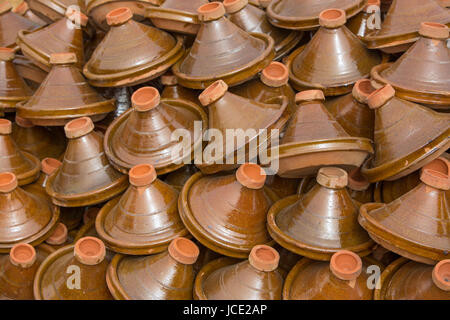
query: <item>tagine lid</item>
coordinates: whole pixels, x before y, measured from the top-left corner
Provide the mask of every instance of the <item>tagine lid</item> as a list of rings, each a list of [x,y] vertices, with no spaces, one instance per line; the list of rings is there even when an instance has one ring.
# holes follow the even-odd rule
[[[375,125],[374,129],[375,157],[363,165],[362,172],[371,183],[382,180],[394,180],[402,177],[419,169],[445,152],[450,146],[449,136],[450,132],[449,122],[450,118],[448,114],[436,112],[426,107],[395,97],[395,90],[388,84],[369,95],[368,106],[375,110]]]
[[[251,78],[268,65],[274,57],[274,41],[269,35],[257,33],[250,34],[240,28],[224,17],[225,10],[221,2],[212,2],[199,7],[197,11],[202,24],[193,45],[187,54],[174,65],[173,70],[178,79],[179,85],[194,89],[204,89],[218,79],[224,80],[230,86],[239,84]],[[202,61],[208,61],[207,65]]]
[[[81,12],[85,12],[85,1],[79,0],[29,0],[28,3],[33,11],[38,12],[42,16],[43,16],[48,20],[55,21],[63,18],[68,8],[72,6],[76,6],[81,9]]]
[[[207,126],[207,115],[199,105],[184,100],[161,98],[157,89],[153,87],[143,87],[134,92],[131,99],[133,107],[128,110],[118,118],[114,120],[107,130],[105,136],[105,150],[108,157],[118,170],[125,173],[136,164],[148,163],[154,166],[158,174],[168,173],[182,167],[186,158],[191,159],[193,150],[202,143],[202,134],[195,135],[194,126],[196,122],[201,122],[203,132]],[[191,141],[190,146],[183,146],[183,141],[176,142],[172,141],[172,133],[176,130],[183,130],[190,135]],[[176,151],[179,147],[183,152]]]
[[[7,47],[15,49],[17,48],[16,40],[18,33],[22,30],[32,31],[40,27],[38,24],[28,19],[17,13],[15,13],[8,9],[6,9],[5,12],[0,12],[0,47]],[[7,3],[9,1],[4,1]]]

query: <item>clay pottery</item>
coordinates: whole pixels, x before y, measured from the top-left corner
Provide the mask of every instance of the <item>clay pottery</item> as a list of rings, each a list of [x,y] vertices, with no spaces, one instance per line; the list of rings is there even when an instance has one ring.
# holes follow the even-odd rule
[[[27,58],[25,56],[16,54],[15,58],[13,62],[18,73],[23,79],[27,80],[27,84],[34,90],[36,90],[46,77],[48,73],[38,67]]]
[[[18,107],[18,112],[19,116],[29,119],[34,125],[57,126],[62,126],[73,119],[84,116],[90,116],[93,121],[99,121],[106,117],[107,113],[115,109],[115,99],[106,100],[89,85],[81,73],[76,67],[76,56],[72,53],[53,53],[50,58],[50,62],[52,69],[33,96],[25,103],[21,103]]]
[[[80,8],[83,13],[84,11],[84,0],[27,0],[30,7],[38,16],[45,20],[49,22],[55,21],[63,18],[68,8],[76,6],[76,7]]]
[[[87,16],[76,10],[72,9],[68,9],[65,15],[65,17],[49,25],[33,31],[29,31],[23,30],[18,33],[17,42],[23,54],[39,67],[48,72],[52,67],[51,58],[51,54],[65,52],[74,53],[76,56],[75,66],[81,70],[84,63],[83,44],[83,30],[77,25],[79,24],[83,27],[87,25],[88,20]]]
[[[182,36],[173,36],[164,31],[140,23],[132,20],[133,14],[129,8],[122,7],[110,11],[106,16],[110,29],[95,50],[83,69],[84,74],[93,86],[102,87],[131,86],[146,82],[161,75],[177,61],[184,53]]]
[[[45,20],[41,18],[32,11],[29,6],[28,3],[23,0],[18,0],[20,1],[14,1],[18,4],[12,9],[12,12],[14,12],[23,16],[24,17],[40,26],[44,26],[48,24]]]
[[[196,35],[200,28],[200,21],[196,9],[205,4],[208,4],[208,0],[193,0],[189,1],[167,0],[160,0],[159,6],[148,7],[146,14],[153,24],[158,28],[173,32]]]
[[[393,0],[385,17],[379,29],[376,29],[366,35],[365,40],[368,48],[373,49],[380,49],[387,53],[396,53],[406,51],[411,44],[419,39],[419,31],[421,23],[425,21],[446,24],[450,24],[450,12],[444,8],[435,0]]]
[[[164,98],[180,100],[180,99],[189,101],[194,103],[198,105],[201,105],[198,99],[198,92],[194,90],[183,87],[179,85],[176,76],[171,73],[173,72],[168,72],[161,76],[160,79],[161,83],[164,87],[164,88],[161,94],[161,98]]]
[[[274,41],[275,56],[275,60],[279,60],[296,46],[303,36],[303,33],[297,31],[293,31],[280,29],[270,24],[266,17],[265,11],[253,5],[250,5],[248,0],[224,0],[223,3],[226,11],[228,15],[228,19],[243,30],[250,33],[257,33],[266,34],[272,37]]]
[[[84,117],[73,120],[66,124],[64,128],[67,138],[69,139],[62,164],[49,178],[46,188],[47,193],[52,197],[52,201],[57,205],[65,207],[77,207],[91,205],[104,202],[119,194],[128,187],[127,177],[114,169],[109,163],[104,152],[103,145],[103,135],[93,130],[94,126],[92,121],[89,117]]]
[[[272,0],[266,10],[268,18],[271,24],[280,28],[286,29],[303,30],[313,30],[320,26],[320,13],[324,10],[331,8],[335,8],[343,10],[346,16],[349,18],[355,15],[365,7],[365,0],[324,0]]]
[[[359,79],[352,88],[352,93],[329,100],[325,102],[325,105],[329,111],[346,132],[355,137],[364,137],[373,140],[374,122],[375,115],[373,110],[370,109],[367,104],[367,98],[372,92],[376,90],[371,84],[371,80],[367,79]]]
[[[0,48],[0,111],[8,112],[15,111],[15,107],[17,103],[27,100],[33,94],[31,90],[19,74],[13,62],[15,55],[14,50],[10,48]]]
[[[46,199],[27,192],[18,186],[17,177],[12,173],[8,172],[4,172],[0,174],[0,211],[2,215],[0,222],[0,253],[8,252],[16,243],[28,243],[31,245],[38,245],[51,235],[55,227],[59,217],[59,209],[49,204]]]
[[[286,96],[288,99],[288,110],[290,114],[293,114],[295,110],[295,93],[291,86],[288,84],[289,76],[289,72],[285,65],[279,62],[271,62],[267,67],[262,70],[259,78],[256,78],[238,86],[230,88],[230,92],[257,102],[270,103],[274,101],[274,99],[280,96]]]
[[[52,234],[45,240],[45,243],[54,249],[55,251],[71,243],[73,239],[70,239],[69,236],[68,228],[63,223],[59,222],[60,223],[57,223],[56,227]]]
[[[426,107],[395,97],[395,90],[388,84],[369,95],[368,106],[375,111],[375,123],[374,130],[375,154],[373,158],[365,162],[362,172],[370,182],[385,180],[395,180],[405,176],[417,170],[438,157],[450,147],[450,141],[449,137],[450,131],[450,115],[433,111]]]
[[[204,175],[200,172],[193,175],[185,184],[179,198],[178,207],[183,223],[192,235],[205,246],[214,251],[227,256],[239,258],[245,258],[255,245],[272,243],[266,228],[266,215],[271,205],[276,199],[271,199],[264,189],[265,173],[257,164],[247,163],[240,166],[235,174],[221,175]]]
[[[270,208],[267,218],[268,229],[272,238],[283,247],[297,254],[316,260],[329,260],[334,253],[340,250],[350,250],[361,256],[367,256],[372,250],[374,244],[365,231],[358,223],[358,206],[351,197],[346,187],[348,183],[347,173],[341,169],[333,167],[325,167],[320,169],[317,175],[317,183],[307,194],[290,196],[278,201]]]
[[[23,243],[19,243],[12,247],[10,253],[0,255],[0,268],[2,271],[0,277],[0,300],[34,300],[33,291],[33,283],[34,277],[39,266],[42,262],[51,252],[44,249],[36,248],[28,244]]]
[[[36,23],[30,20],[18,13],[12,12],[11,8],[0,8],[0,47],[8,47],[13,49],[17,52],[18,47],[16,43],[16,39],[18,34],[20,30],[26,30],[31,31],[39,28],[39,24]]]
[[[284,248],[277,244],[273,247],[279,252],[280,257],[279,266],[280,270],[281,269],[285,272],[286,276],[290,271],[297,263],[302,257]]]
[[[410,191],[388,204],[376,203],[367,203],[361,206],[360,211],[359,222],[369,233],[372,239],[387,249],[410,259],[424,263],[433,264],[437,261],[448,258],[450,253],[450,243],[449,239],[450,231],[450,199],[445,194],[450,188],[449,172],[450,168],[450,162],[442,157],[425,166],[422,170],[420,177],[421,183]]]
[[[79,240],[73,245],[66,246],[52,253],[40,266],[36,274],[33,288],[35,300],[111,300],[112,298],[107,287],[106,280],[106,273],[109,262],[105,258],[106,250],[102,241],[94,237],[84,237]],[[74,275],[80,280],[77,284],[73,279]]]
[[[194,165],[186,165],[181,168],[174,171],[168,174],[167,175],[164,180],[165,182],[175,188],[176,190],[181,191],[184,185],[190,177],[194,174],[199,171]]]
[[[283,290],[283,300],[372,300],[374,291],[368,288],[368,279],[370,275],[366,273],[366,269],[372,264],[365,258],[361,259],[358,255],[353,252],[345,250],[340,250],[332,255],[330,262],[315,261],[305,258],[301,259],[294,267],[287,276]]]
[[[285,126],[289,118],[288,101],[287,97],[281,96],[273,99],[268,103],[259,102],[236,95],[228,91],[228,86],[224,81],[218,80],[202,92],[199,99],[203,106],[208,106],[209,127],[210,131],[204,140],[211,141],[203,151],[201,163],[195,162],[200,171],[207,174],[234,169],[241,163],[252,161],[251,157],[260,156],[264,152],[263,148],[273,140]],[[234,139],[228,146],[226,137],[229,130],[234,130],[237,137],[237,130],[244,131],[246,135],[245,139]]]
[[[142,87],[132,94],[132,103],[133,107],[112,122],[105,133],[104,145],[106,154],[113,165],[120,171],[125,173],[135,165],[146,163],[152,164],[159,174],[167,173],[182,167],[185,163],[189,163],[194,154],[194,149],[202,147],[202,133],[207,127],[207,116],[200,106],[186,100],[170,99],[161,99],[158,90],[153,87]],[[186,137],[175,142],[172,137],[176,130],[182,130]],[[201,123],[200,131],[194,130],[197,123]],[[190,140],[184,141],[185,138]]]
[[[349,171],[361,165],[368,155],[373,153],[371,140],[363,137],[351,137],[334,118],[322,103],[325,99],[323,93],[319,90],[308,90],[297,93],[296,100],[298,107],[287,126],[279,145],[272,149],[270,155],[272,159],[279,161],[278,175],[284,178],[295,178],[304,177],[316,174],[319,169],[324,166],[339,166]]]
[[[380,0],[368,0],[363,10],[355,16],[348,20],[346,24],[347,28],[355,34],[360,39],[364,40],[365,36],[377,27],[381,22]]]
[[[449,272],[450,268],[450,259],[442,260],[434,266],[424,264],[409,260],[405,258],[399,258],[387,267],[383,272],[380,279],[381,285],[381,289],[376,289],[374,297],[375,300],[450,300]]]
[[[291,83],[295,89],[301,91],[307,89],[321,89],[326,96],[332,96],[344,94],[350,92],[354,83],[358,80],[369,76],[371,68],[381,63],[381,57],[379,53],[375,51],[369,51],[360,40],[345,26],[346,20],[346,16],[344,11],[340,9],[329,9],[321,12],[319,18],[321,27],[307,44],[296,49],[287,59],[286,64],[289,70]]]
[[[254,33],[249,34],[224,17],[225,11],[223,4],[218,2],[213,2],[200,6],[197,11],[202,24],[194,42],[188,53],[174,65],[173,70],[178,79],[179,84],[185,87],[196,89],[204,89],[217,80],[221,79],[231,86],[242,83],[250,79],[270,63],[275,56],[273,39],[268,34]]]
[[[292,195],[296,194],[297,192],[298,185],[300,181],[299,179],[294,179],[282,178],[277,175],[270,175],[266,177],[265,185],[273,191],[280,199]]]
[[[17,177],[18,183],[21,186],[31,183],[37,179],[39,175],[40,166],[39,159],[27,152],[21,151],[12,137],[12,125],[10,121],[5,119],[0,119],[0,172],[11,172]]]
[[[281,300],[281,296],[284,279],[283,273],[278,267],[280,257],[276,250],[266,245],[257,245],[252,248],[247,260],[241,262],[228,258],[220,258],[209,263],[202,268],[196,277],[194,291],[194,297],[198,300]]]
[[[449,29],[446,25],[429,22],[422,22],[419,32],[421,38],[409,48],[398,60],[393,63],[382,64],[373,68],[371,74],[373,79],[377,82],[383,84],[390,83],[396,91],[396,96],[403,99],[422,104],[430,104],[433,109],[440,110],[450,110],[450,80],[448,75],[450,74],[450,56],[446,41],[449,37]]]
[[[108,268],[107,279],[108,286],[112,294],[116,300],[192,300],[192,295],[195,277],[193,265],[196,261],[199,255],[199,249],[193,241],[180,237],[171,241],[167,251],[154,255],[141,257],[133,257],[120,255],[116,255]]]

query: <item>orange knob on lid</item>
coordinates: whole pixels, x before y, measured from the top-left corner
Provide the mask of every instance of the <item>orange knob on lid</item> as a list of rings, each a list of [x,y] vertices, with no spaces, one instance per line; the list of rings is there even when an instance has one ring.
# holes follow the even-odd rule
[[[256,269],[260,271],[267,272],[273,271],[278,268],[279,262],[280,257],[278,252],[273,248],[269,246],[265,245],[255,245],[252,249],[249,255],[249,263]]]
[[[420,176],[420,180],[427,185],[434,188],[446,191],[450,189],[450,178],[449,174],[450,168],[450,162],[443,157],[439,157],[423,167]]]
[[[15,174],[10,172],[2,172],[4,173],[0,173],[0,192],[3,193],[8,193],[12,191],[17,188],[18,184],[18,182]]]
[[[395,96],[395,91],[393,87],[389,84],[386,85],[376,90],[369,95],[367,99],[367,103],[371,109],[376,109],[382,106]]]
[[[160,95],[157,89],[153,87],[142,87],[133,93],[131,100],[133,106],[136,111],[145,112],[150,110],[156,107],[160,104]]]
[[[52,158],[44,158],[41,162],[41,170],[44,174],[48,175],[52,175],[62,164],[59,160]]]
[[[348,175],[346,171],[342,169],[335,167],[324,167],[319,170],[316,179],[319,184],[325,187],[333,189],[341,189],[347,186],[348,182]]]
[[[14,59],[15,57],[15,53],[14,49],[10,48],[2,47],[0,47],[0,60],[5,61],[9,61]]]
[[[66,10],[65,15],[70,21],[71,21],[76,24],[79,23],[81,27],[82,26],[84,27],[86,26],[88,22],[88,18],[86,15],[79,11],[73,8],[70,8],[70,7]]]
[[[330,268],[333,274],[339,279],[348,281],[357,279],[360,274],[361,274],[362,270],[362,261],[360,257],[356,254],[350,251],[346,250],[341,250],[333,254],[331,258],[330,264]]]
[[[371,93],[372,94],[376,89],[371,85],[371,80],[367,79],[359,79],[354,85],[352,90],[352,94],[355,99],[359,102],[365,104],[367,103],[367,100]]]
[[[432,274],[432,279],[435,285],[442,290],[446,291],[450,291],[450,259],[446,259],[441,261],[437,263],[433,269]]]
[[[193,264],[197,261],[200,252],[198,247],[195,243],[188,239],[181,237],[179,237],[173,240],[172,240],[168,248],[169,255],[175,260],[180,263],[188,265]]]
[[[225,9],[222,3],[220,2],[211,2],[200,6],[197,10],[198,16],[200,21],[204,21],[205,22],[219,19],[225,15]]]
[[[64,244],[67,240],[68,236],[68,230],[64,223],[58,223],[54,231],[49,238],[46,239],[46,243],[50,244],[51,245],[60,245]]]
[[[177,85],[178,83],[177,77],[171,73],[167,73],[163,75],[162,75],[160,79],[161,79],[161,83],[165,86],[168,86]]]
[[[132,11],[129,8],[125,7],[121,7],[110,11],[106,16],[106,20],[108,25],[113,26],[119,25],[127,22],[132,19],[133,15]]]
[[[34,248],[30,245],[25,243],[21,243],[14,245],[11,250],[9,255],[10,261],[13,265],[24,268],[27,268],[32,266],[36,260],[36,252]]]
[[[76,53],[68,52],[66,53],[52,53],[50,56],[50,64],[54,65],[67,64],[73,64],[77,62],[77,58],[75,54]]]
[[[0,119],[0,134],[6,135],[11,134],[12,130],[12,124],[9,120],[5,119]]]
[[[94,130],[94,125],[92,121],[89,117],[83,117],[81,118],[75,119],[67,123],[64,127],[65,133],[67,138],[76,138],[80,137],[89,133]]]
[[[78,261],[86,265],[95,265],[100,263],[104,260],[106,253],[106,249],[104,243],[99,239],[95,237],[83,237],[77,241],[74,247],[74,255]]]
[[[422,36],[435,39],[445,40],[450,37],[449,36],[449,28],[444,24],[437,23],[433,22],[422,22],[420,26],[419,33]]]
[[[324,101],[325,97],[322,91],[320,90],[307,90],[299,92],[295,95],[295,102],[298,103],[310,101]]]
[[[27,12],[29,8],[28,4],[24,1],[21,2],[21,3],[11,10],[13,12],[18,14],[23,15]]]
[[[319,14],[319,22],[320,26],[327,28],[336,28],[341,26],[345,24],[346,22],[346,15],[344,10],[333,8],[332,9],[328,9],[323,11]]]
[[[380,0],[368,0],[368,1],[364,9],[365,12],[368,13],[374,13],[374,9],[373,11],[374,6],[379,8],[377,9],[380,10],[380,6],[381,4]]]
[[[207,106],[215,102],[224,96],[228,89],[228,85],[222,80],[217,80],[205,89],[199,96],[199,100],[203,106]]]
[[[157,178],[157,174],[154,168],[151,164],[140,164],[133,167],[129,170],[129,183],[137,187],[146,186],[150,184]]]
[[[273,87],[279,87],[287,84],[289,79],[289,73],[287,67],[283,64],[279,62],[272,62],[261,72],[261,76],[260,78],[262,82],[268,86]]]
[[[248,188],[253,189],[260,189],[264,186],[266,178],[266,174],[264,170],[258,165],[253,163],[246,163],[242,164],[236,172],[236,178],[240,184]]]
[[[223,2],[223,6],[224,6],[227,13],[234,13],[240,10],[245,7],[248,3],[248,0],[224,0]]]

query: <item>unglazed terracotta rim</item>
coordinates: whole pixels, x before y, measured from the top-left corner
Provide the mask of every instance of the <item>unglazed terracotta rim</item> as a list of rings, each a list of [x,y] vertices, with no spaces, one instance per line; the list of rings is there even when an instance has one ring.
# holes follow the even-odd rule
[[[278,268],[280,257],[278,251],[271,247],[266,245],[256,245],[251,249],[248,260],[251,266],[260,271],[265,272],[270,272],[275,270]]]
[[[102,262],[106,255],[106,248],[103,242],[99,239],[95,237],[88,236],[77,240],[74,246],[74,255],[77,260],[81,263],[87,265],[96,265]]]
[[[200,251],[197,245],[192,241],[186,238],[182,237],[177,237],[170,242],[168,249],[169,254],[173,259],[182,264],[188,265],[192,265],[197,261]]]
[[[11,263],[15,266],[23,268],[28,268],[32,266],[35,262],[37,257],[36,251],[35,251],[34,247],[29,244],[25,243],[18,243],[12,247],[9,255],[9,259]]]
[[[134,166],[130,169],[128,174],[129,176],[129,180],[130,184],[136,187],[141,187],[149,185],[157,179],[157,175],[154,167],[150,164],[140,164]]]
[[[1,118],[0,121],[0,135],[10,135],[12,132],[12,125],[11,121],[7,119]]]
[[[395,89],[389,84],[387,84],[382,87],[376,90],[370,94],[367,98],[367,102],[368,106],[372,109],[376,109],[381,107],[385,104],[395,96]]]
[[[11,13],[12,12],[19,14],[23,16],[29,9],[29,8],[28,4],[24,1],[23,0],[20,4],[15,7],[11,9]]]
[[[67,138],[70,139],[74,139],[79,138],[90,133],[94,130],[95,127],[90,117],[82,117],[70,121],[64,126],[64,130]]]
[[[259,164],[253,163],[245,163],[240,166],[236,172],[236,178],[239,183],[245,187],[252,189],[260,189],[264,186],[266,179],[266,174],[263,168],[258,165]]]
[[[132,19],[133,15],[132,11],[127,7],[121,7],[111,10],[106,16],[106,20],[108,25],[111,26],[115,26],[123,24],[127,22]]]
[[[430,38],[435,39],[444,40],[448,39],[450,34],[449,32],[449,28],[444,24],[432,22],[422,22],[420,26],[419,33],[421,36]]]
[[[421,171],[420,176],[420,180],[424,183],[429,186],[437,189],[446,191],[450,189],[450,179],[449,172],[450,162],[441,156],[433,161],[439,160],[444,162],[447,167],[445,172],[439,171],[432,168],[426,168],[429,167],[430,163],[424,166]]]
[[[328,166],[320,168],[317,174],[316,180],[318,184],[326,188],[337,189],[341,189],[345,188],[348,184],[348,175],[346,171],[342,169],[337,167]]]
[[[325,101],[325,97],[323,91],[321,90],[311,89],[313,90],[306,90],[298,92],[295,96],[295,100],[296,104],[303,103],[303,102],[320,101]]]
[[[87,16],[80,11],[77,10],[71,7],[68,7],[64,15],[65,15],[66,18],[74,23],[80,23],[81,26],[86,27],[89,19]]]
[[[77,58],[74,52],[67,52],[65,53],[54,53],[50,54],[50,58],[49,63],[52,65],[71,64],[76,64],[77,62]]]
[[[202,92],[198,97],[199,100],[201,104],[205,107],[209,105],[214,103],[220,99],[227,93],[228,89],[228,85],[222,80],[217,80],[206,88]]]
[[[172,72],[168,72],[168,73],[161,75],[160,80],[161,80],[161,84],[165,86],[173,86],[178,84],[178,82],[176,76],[171,73]]]
[[[321,27],[330,28],[338,28],[344,25],[345,25],[346,21],[347,21],[345,11],[341,9],[335,8],[330,8],[320,12],[319,17],[319,24]]]
[[[68,236],[68,230],[65,224],[64,224],[60,222],[56,224],[56,227],[51,235],[44,241],[47,243],[51,245],[60,245],[64,244],[67,240]]]
[[[53,174],[62,164],[63,163],[54,158],[53,158],[48,157],[41,160],[41,171],[45,174],[49,176]]]
[[[223,5],[227,14],[231,14],[241,10],[242,9],[248,5],[248,0],[224,0],[223,3]]]
[[[197,9],[198,17],[199,21],[206,22],[216,20],[222,18],[225,14],[226,13],[224,5],[220,2],[211,2],[204,4]]]
[[[432,279],[435,285],[442,290],[445,291],[449,292],[450,290],[450,259],[446,259],[437,263],[434,267],[432,273]]]
[[[352,90],[352,94],[355,99],[359,102],[363,104],[367,104],[367,100],[370,95],[377,89],[373,87],[370,79],[359,79],[354,85]]]
[[[369,8],[372,6],[377,6],[379,9],[380,10],[381,5],[381,1],[379,0],[368,0],[366,5],[363,10],[364,12],[369,13],[374,13],[371,11],[369,11]]]
[[[266,85],[272,87],[280,87],[287,84],[289,79],[289,71],[285,65],[280,62],[274,61],[261,71],[260,81]]]
[[[157,107],[160,102],[160,95],[157,89],[153,87],[148,86],[146,87],[142,87],[137,90],[132,94],[131,98],[131,102],[133,107],[136,111],[145,112]]]
[[[354,280],[358,278],[362,271],[363,264],[361,258],[356,254],[350,251],[346,250],[341,250],[333,254],[330,261],[330,269],[333,274],[338,278],[345,281],[349,281]],[[352,260],[346,264],[341,261],[344,257],[345,258]],[[348,264],[350,263],[350,270]]]
[[[15,51],[13,48],[5,47],[0,47],[0,60],[5,61],[10,61],[14,59],[15,57]]]

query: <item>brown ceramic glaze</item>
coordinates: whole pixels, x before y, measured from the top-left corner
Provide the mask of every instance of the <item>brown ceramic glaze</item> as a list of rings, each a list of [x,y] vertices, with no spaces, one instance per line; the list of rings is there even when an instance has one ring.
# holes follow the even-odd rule
[[[108,268],[107,279],[108,286],[115,299],[120,300],[192,300],[192,295],[195,277],[193,265],[197,260],[199,253],[199,249],[192,241],[185,238],[176,238],[171,242],[167,251],[155,255],[140,257],[132,257],[120,255],[116,255]]]
[[[109,262],[105,258],[106,251],[103,242],[97,238],[91,237],[84,237],[79,240],[73,245],[66,246],[56,251],[48,257],[40,266],[36,274],[33,288],[35,300],[111,300],[112,297],[107,287],[106,280],[106,273]],[[78,284],[74,279],[79,279]]]
[[[136,85],[158,77],[174,64],[183,54],[182,38],[180,36],[174,37],[166,32],[137,22],[132,19],[133,14],[129,8],[123,7],[110,11],[107,16],[107,20],[111,28],[95,50],[83,69],[84,74],[94,86],[103,87]]]
[[[265,174],[258,165],[248,163],[240,166],[235,174],[205,176],[199,172],[192,176],[183,187],[179,200],[178,207],[183,222],[191,234],[204,245],[212,250],[227,256],[245,258],[253,246],[267,243],[271,241],[266,228],[266,218],[267,212],[274,200],[269,197],[264,190]]]
[[[259,245],[252,248],[248,260],[237,262],[228,258],[222,258],[211,262],[203,267],[198,274],[195,282],[194,295],[196,299],[203,300],[281,300],[281,295],[284,278],[282,271],[278,268],[279,258],[278,252],[274,249],[265,245]]]
[[[284,198],[288,196],[296,194],[297,191],[298,185],[300,181],[299,179],[295,179],[281,178],[280,176],[276,175],[269,175],[266,179],[265,185],[273,191],[280,198]]]
[[[120,116],[109,126],[105,135],[104,145],[107,156],[115,167],[120,171],[125,173],[136,164],[148,163],[153,165],[159,174],[170,172],[182,167],[186,161],[192,159],[195,149],[202,146],[202,134],[194,135],[194,122],[198,121],[202,123],[202,131],[206,129],[207,116],[200,106],[185,100],[161,99],[157,89],[153,87],[143,87],[134,92],[131,100],[133,107]],[[188,144],[181,139],[177,141],[172,141],[172,133],[178,129],[184,129],[189,135],[190,140]]]
[[[122,192],[128,186],[127,177],[114,169],[110,164],[104,152],[103,145],[103,135],[93,130],[94,126],[90,118],[84,117],[73,120],[65,125],[66,137],[69,139],[62,164],[55,173],[50,176],[46,188],[47,193],[52,197],[52,201],[59,206],[70,207],[78,207],[100,203],[112,198]]]
[[[359,38],[363,40],[367,34],[377,27],[377,23],[381,23],[380,0],[368,0],[363,10],[355,16],[348,20],[346,24],[347,28],[355,34]]]
[[[365,231],[358,223],[358,206],[352,199],[347,189],[347,174],[344,170],[333,167],[325,167],[320,170],[316,178],[318,183],[308,192],[302,196],[294,195],[278,201],[270,208],[267,219],[269,232],[272,238],[285,248],[293,252],[315,260],[329,260],[334,253],[343,249],[352,251],[361,256],[369,255],[374,244]]]
[[[175,188],[176,190],[181,191],[182,188],[189,178],[199,170],[193,165],[185,165],[185,166],[170,173],[165,177],[164,181],[168,184]]]
[[[302,257],[284,248],[277,244],[273,247],[279,252],[280,257],[279,266],[279,268],[283,270],[285,272],[286,276],[290,271]]]
[[[371,68],[381,62],[381,57],[379,53],[375,51],[369,51],[359,39],[344,25],[346,20],[344,11],[337,9],[330,9],[322,11],[320,15],[321,27],[307,44],[296,49],[288,58],[286,63],[290,73],[290,79],[294,88],[300,91],[310,88],[314,88],[323,90],[326,96],[331,96],[344,94],[350,92],[353,84],[358,80],[369,76]]]
[[[419,34],[420,24],[425,21],[447,24],[450,24],[450,13],[435,0],[393,0],[388,12],[381,25],[381,28],[370,32],[364,39],[369,49],[380,49],[388,53],[393,53],[406,51],[409,46],[419,38]],[[414,8],[413,12],[410,8]]]
[[[394,253],[379,245],[377,245],[370,256],[372,258],[384,266],[387,266],[400,257],[400,256],[395,253]]]
[[[14,12],[23,16],[24,17],[40,26],[44,26],[48,24],[45,20],[41,18],[32,11],[29,6],[28,3],[23,0],[19,0],[14,2],[18,3],[17,4],[12,10],[12,12]]]
[[[189,52],[173,66],[173,72],[178,78],[180,85],[196,89],[204,89],[218,79],[224,80],[230,86],[239,84],[251,78],[269,64],[274,57],[274,41],[269,35],[257,33],[249,34],[224,17],[225,10],[221,2],[212,2],[199,7],[197,11],[202,24],[195,40]]]
[[[19,32],[23,30],[31,31],[39,28],[39,24],[36,23],[30,20],[18,13],[15,13],[9,10],[0,13],[0,47],[7,47],[17,49],[16,39]]]
[[[421,183],[410,191],[388,204],[374,203],[368,203],[361,206],[360,211],[359,222],[369,233],[372,238],[378,243],[389,250],[416,261],[431,264],[443,259],[448,259],[450,254],[450,242],[448,241],[450,233],[450,213],[449,198],[445,194],[450,188],[450,181],[449,177],[450,165],[449,161],[442,157],[423,167],[420,175]]]
[[[375,155],[371,161],[367,161],[362,169],[362,173],[372,182],[383,180],[395,180],[417,170],[438,157],[450,147],[450,141],[449,137],[450,131],[450,114],[436,113],[430,109],[414,103],[395,97],[395,90],[388,84],[369,95],[368,102],[369,106],[375,110],[375,125],[374,129]]]
[[[64,17],[65,13],[68,8],[72,6],[76,6],[80,8],[83,13],[84,11],[84,0],[26,0],[32,10],[40,17],[45,20],[49,22],[58,20]]]
[[[27,58],[25,56],[16,54],[15,59],[12,61],[15,65],[16,69],[19,74],[23,79],[28,80],[28,84],[35,90],[39,87],[40,83],[42,83],[47,75],[47,72],[38,67]]]
[[[201,105],[198,99],[198,91],[186,88],[178,84],[178,81],[175,75],[172,74],[172,72],[168,72],[160,77],[161,84],[165,87],[161,93],[161,98],[175,99],[178,100],[180,99],[189,101],[194,103],[198,105]]]

